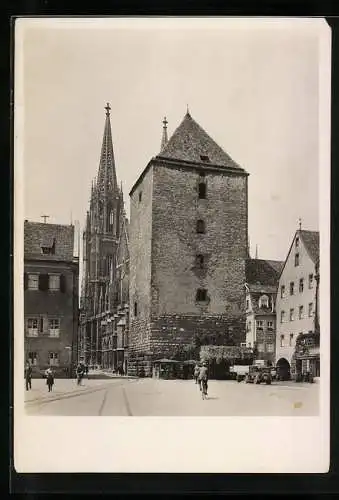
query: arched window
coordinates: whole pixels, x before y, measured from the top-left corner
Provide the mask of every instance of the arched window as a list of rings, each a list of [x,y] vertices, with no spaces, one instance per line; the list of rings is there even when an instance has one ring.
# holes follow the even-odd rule
[[[205,234],[205,222],[203,220],[199,219],[198,221],[197,219],[197,225],[196,229],[197,233],[203,234],[204,232]]]
[[[206,183],[204,182],[199,182],[198,188],[199,198],[200,199],[206,199],[206,194],[207,190],[206,187]]]
[[[268,308],[269,306],[269,297],[266,295],[262,295],[259,300],[259,308]]]

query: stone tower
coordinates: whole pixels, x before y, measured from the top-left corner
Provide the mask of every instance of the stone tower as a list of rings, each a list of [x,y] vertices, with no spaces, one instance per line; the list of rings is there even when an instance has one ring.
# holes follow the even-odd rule
[[[205,343],[224,345],[238,345],[245,340],[245,260],[248,254],[248,227],[247,184],[248,174],[220,148],[187,112],[182,122],[167,141],[167,122],[165,118],[161,152],[151,159],[131,190],[130,245],[130,311],[129,370],[131,374],[142,367],[149,376],[154,359],[171,356],[185,345],[192,343],[197,336],[205,339]]]
[[[110,346],[112,351],[114,326],[111,319],[114,314],[116,306],[116,259],[121,227],[121,218],[123,214],[123,194],[117,183],[110,119],[110,107],[107,103],[104,132],[97,178],[92,182],[90,205],[86,220],[86,225],[83,235],[83,273],[80,322],[82,347],[81,352],[82,358],[90,365],[112,366],[112,356],[101,354],[107,350],[103,346]]]

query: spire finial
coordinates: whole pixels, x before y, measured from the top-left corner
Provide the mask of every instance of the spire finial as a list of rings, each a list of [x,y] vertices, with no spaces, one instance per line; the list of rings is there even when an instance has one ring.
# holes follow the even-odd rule
[[[187,103],[186,107],[187,106],[186,114],[190,115],[189,109],[189,105]]]
[[[164,117],[163,122],[163,131],[161,145],[161,150],[162,152],[168,142],[167,127],[168,122],[166,117]]]
[[[106,112],[106,116],[110,116],[110,112],[111,108],[109,103],[107,103],[105,107]]]
[[[255,259],[258,259],[258,246],[256,243],[256,248]]]
[[[302,220],[299,216],[299,221],[298,219],[299,225],[299,230],[303,229],[302,228]]]

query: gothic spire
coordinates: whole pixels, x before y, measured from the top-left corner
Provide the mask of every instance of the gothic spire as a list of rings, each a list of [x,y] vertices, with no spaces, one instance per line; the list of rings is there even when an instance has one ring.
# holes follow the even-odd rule
[[[97,188],[100,193],[106,193],[114,191],[117,189],[117,182],[113,147],[112,138],[110,118],[110,112],[111,108],[108,102],[105,108],[106,112],[106,117],[103,138],[100,161],[98,176],[97,181]]]
[[[161,145],[161,151],[164,149],[168,142],[167,125],[168,123],[166,117],[164,117],[163,124],[163,131]]]

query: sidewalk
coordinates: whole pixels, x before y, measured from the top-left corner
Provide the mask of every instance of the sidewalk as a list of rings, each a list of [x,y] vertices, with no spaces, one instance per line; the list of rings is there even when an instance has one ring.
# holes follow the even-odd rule
[[[103,379],[83,379],[81,385],[77,385],[77,381],[74,379],[55,379],[52,392],[48,392],[48,388],[45,379],[32,379],[32,389],[27,391],[25,389],[25,403],[31,403],[39,401],[47,401],[51,399],[57,399],[63,396],[71,395],[75,395],[80,393],[98,389],[102,386],[103,387],[111,382],[111,378]]]

